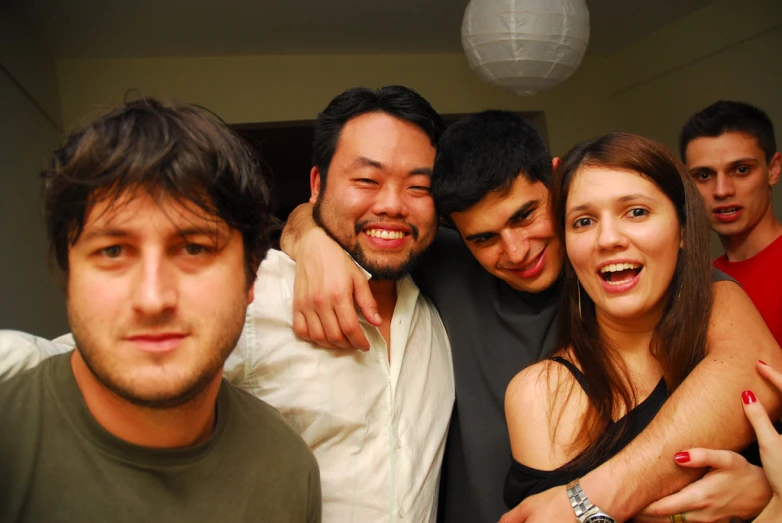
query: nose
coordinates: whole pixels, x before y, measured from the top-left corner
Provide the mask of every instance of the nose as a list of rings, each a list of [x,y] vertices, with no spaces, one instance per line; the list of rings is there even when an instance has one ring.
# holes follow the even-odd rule
[[[176,306],[178,296],[176,288],[176,272],[170,267],[171,261],[166,258],[165,253],[159,252],[146,252],[140,258],[136,270],[137,275],[132,292],[132,304],[134,309],[142,314],[150,316],[158,315],[172,309]]]
[[[504,256],[512,264],[517,265],[525,261],[530,249],[530,243],[527,235],[524,231],[513,228],[508,228],[503,230],[500,234],[502,240]]]
[[[598,229],[597,248],[605,250],[611,250],[624,247],[627,245],[627,238],[622,232],[619,222],[613,218],[603,218],[598,224]]]
[[[407,204],[405,200],[403,187],[392,183],[384,183],[376,195],[373,207],[373,213],[377,215],[398,216],[406,216],[408,211]]]
[[[716,177],[716,181],[714,189],[714,197],[717,199],[724,199],[732,196],[735,194],[735,190],[732,178],[723,173],[718,173]]]

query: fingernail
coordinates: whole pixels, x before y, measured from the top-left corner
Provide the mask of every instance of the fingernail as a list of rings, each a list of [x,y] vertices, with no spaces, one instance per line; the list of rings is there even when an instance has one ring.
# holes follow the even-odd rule
[[[380,317],[379,313],[375,313],[374,317],[377,322],[381,322],[381,315]]]
[[[768,365],[763,361],[761,360],[757,360],[760,361],[758,362],[764,365]]]
[[[690,456],[689,452],[685,451],[684,452],[680,452],[676,454],[674,458],[676,462],[681,464],[686,463],[690,461]]]
[[[744,404],[749,404],[753,403],[757,401],[757,399],[753,392],[749,390],[745,390],[742,394],[742,399]]]

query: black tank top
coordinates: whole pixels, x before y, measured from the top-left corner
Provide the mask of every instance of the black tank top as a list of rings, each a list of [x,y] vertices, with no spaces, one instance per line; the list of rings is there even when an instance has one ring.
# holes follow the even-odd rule
[[[591,470],[585,467],[575,468],[569,465],[583,454],[578,456],[558,469],[547,471],[532,468],[524,465],[511,458],[511,465],[506,477],[503,494],[506,505],[510,508],[514,508],[526,498],[554,487],[567,484],[571,481],[581,477]],[[606,461],[618,453],[643,431],[659,410],[667,399],[668,393],[665,381],[661,379],[650,395],[620,419],[611,425],[627,424],[628,428],[624,434],[606,453],[602,461]],[[556,355],[552,360],[565,366],[572,374],[589,398],[591,397],[588,388],[585,376],[574,364]]]

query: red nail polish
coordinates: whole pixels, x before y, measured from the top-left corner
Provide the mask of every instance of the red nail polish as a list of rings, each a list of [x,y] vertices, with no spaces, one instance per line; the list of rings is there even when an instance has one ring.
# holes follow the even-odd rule
[[[763,361],[761,360],[757,360],[760,361],[758,362],[764,365],[768,365]]]
[[[674,458],[676,462],[681,464],[686,463],[690,461],[690,456],[689,452],[685,451],[684,452],[680,452],[676,454]]]
[[[744,403],[745,404],[749,404],[753,403],[757,401],[757,399],[753,392],[749,390],[745,390],[742,394],[742,399]]]

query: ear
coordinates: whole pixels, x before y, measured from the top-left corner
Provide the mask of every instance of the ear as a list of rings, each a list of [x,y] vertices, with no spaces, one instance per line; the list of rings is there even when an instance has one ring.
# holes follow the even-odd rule
[[[561,163],[561,159],[558,157],[553,157],[552,160],[552,172],[556,172],[556,171]]]
[[[782,156],[780,152],[776,152],[772,157],[769,163],[769,186],[773,187],[779,180],[780,176],[780,172],[782,169]]]
[[[315,165],[310,172],[310,180],[311,196],[308,203],[315,204],[319,197],[321,181],[320,176],[319,170]]]
[[[248,292],[248,296],[247,301],[248,305],[252,303],[254,300],[254,281],[253,284],[249,286]]]

